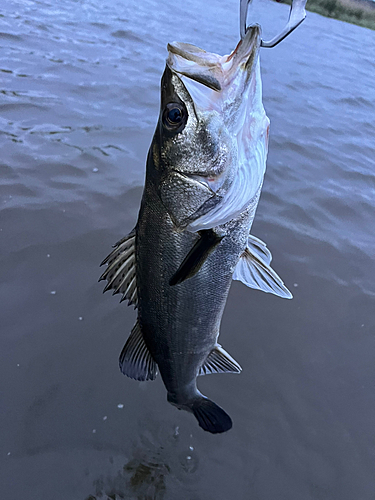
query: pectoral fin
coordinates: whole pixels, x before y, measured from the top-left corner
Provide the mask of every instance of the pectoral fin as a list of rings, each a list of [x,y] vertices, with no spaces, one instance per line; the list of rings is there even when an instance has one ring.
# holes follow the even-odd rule
[[[122,373],[133,379],[141,381],[150,380],[155,380],[157,373],[157,365],[150,353],[144,341],[140,326],[137,321],[120,355],[119,362],[120,369]]]
[[[214,230],[210,229],[211,230],[203,230],[198,233],[200,237],[187,255],[178,269],[172,277],[169,282],[171,286],[179,284],[195,275],[200,269],[209,255],[221,241],[223,237],[218,235]]]
[[[121,302],[127,299],[129,305],[133,304],[137,308],[136,266],[135,268],[135,230],[134,230],[114,245],[114,249],[103,261],[100,265],[108,264],[107,268],[98,280],[107,280],[107,284],[103,291],[104,292],[113,288],[113,294],[122,293]]]
[[[248,240],[248,246],[251,252],[254,253],[262,260],[269,266],[272,260],[272,255],[270,251],[264,242],[256,237],[250,234],[249,233]]]
[[[201,367],[198,375],[202,375],[216,373],[240,373],[242,370],[241,366],[240,366],[218,343],[208,356],[205,362]]]
[[[283,298],[291,299],[293,297],[291,293],[285,286],[282,280],[277,274],[269,265],[271,258],[271,254],[261,240],[255,239],[245,250],[240,259],[236,267],[232,279],[241,281],[250,288],[262,290],[267,293],[271,293]],[[264,253],[265,257],[261,258]],[[263,244],[262,246],[258,242]]]

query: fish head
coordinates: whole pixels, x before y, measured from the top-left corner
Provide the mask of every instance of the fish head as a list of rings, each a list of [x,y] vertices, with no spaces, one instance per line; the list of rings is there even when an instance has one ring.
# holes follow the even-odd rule
[[[169,54],[161,86],[161,109],[152,149],[155,168],[158,172],[159,193],[164,205],[178,229],[196,231],[213,227],[225,223],[244,211],[261,187],[264,174],[269,122],[262,104],[259,63],[260,29],[258,25],[248,28],[246,35],[228,57],[207,52],[193,45],[175,42],[168,45]]]

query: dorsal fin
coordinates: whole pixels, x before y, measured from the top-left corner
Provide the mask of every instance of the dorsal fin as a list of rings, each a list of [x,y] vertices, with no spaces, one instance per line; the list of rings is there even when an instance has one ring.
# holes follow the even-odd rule
[[[290,291],[285,286],[282,280],[277,274],[259,255],[258,251],[254,251],[254,248],[248,246],[242,255],[233,273],[233,279],[241,281],[250,288],[262,290],[267,293],[271,293],[283,298],[291,299],[293,297]]]
[[[140,326],[137,321],[120,355],[119,362],[120,369],[122,373],[133,379],[141,381],[150,380],[155,380],[157,373],[157,365],[150,353],[144,341]]]
[[[241,366],[240,366],[218,343],[208,356],[205,362],[201,367],[198,375],[202,375],[214,373],[240,373],[242,370]]]
[[[122,293],[121,302],[127,299],[129,305],[133,304],[137,307],[136,269],[135,260],[135,229],[126,236],[114,245],[114,249],[103,261],[101,265],[108,264],[107,268],[98,280],[100,281],[106,279],[108,283],[102,292],[113,289],[113,294]]]

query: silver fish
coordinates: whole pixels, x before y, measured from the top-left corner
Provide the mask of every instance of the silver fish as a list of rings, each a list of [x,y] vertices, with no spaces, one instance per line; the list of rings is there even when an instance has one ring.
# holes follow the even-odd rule
[[[219,56],[185,43],[168,44],[169,55],[161,83],[161,102],[160,115],[147,160],[145,187],[137,224],[133,231],[115,245],[115,250],[101,263],[108,265],[100,279],[108,281],[104,291],[111,289],[138,309],[138,319],[120,355],[120,369],[126,375],[137,380],[154,380],[159,370],[167,391],[167,400],[179,408],[193,413],[204,430],[214,433],[224,432],[232,427],[232,421],[224,410],[201,394],[197,387],[197,376],[211,373],[240,373],[241,367],[218,343],[220,323],[232,279],[240,280],[248,286],[286,298],[293,297],[270,265],[272,255],[265,244],[250,233],[265,173],[268,144],[269,121],[263,107],[259,59],[260,29],[257,25],[248,28],[234,51],[228,56]]]

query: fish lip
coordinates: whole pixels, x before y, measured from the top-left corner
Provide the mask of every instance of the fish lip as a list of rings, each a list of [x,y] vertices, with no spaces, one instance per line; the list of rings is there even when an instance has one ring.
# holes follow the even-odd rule
[[[187,60],[199,63],[201,62],[203,54],[209,54],[205,50],[198,47],[192,44],[181,42],[175,41],[167,44],[167,48],[170,53],[180,56]]]

